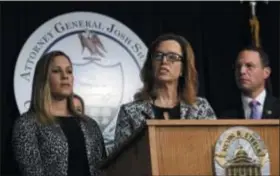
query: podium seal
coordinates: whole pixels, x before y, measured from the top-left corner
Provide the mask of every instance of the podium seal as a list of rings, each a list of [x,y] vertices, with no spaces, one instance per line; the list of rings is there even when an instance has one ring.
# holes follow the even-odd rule
[[[232,127],[225,131],[219,138],[216,144],[214,154],[214,159],[215,175],[220,176],[229,176],[233,175],[244,176],[251,176],[270,175],[270,167],[269,156],[268,151],[264,143],[260,137],[257,133],[245,127]]]

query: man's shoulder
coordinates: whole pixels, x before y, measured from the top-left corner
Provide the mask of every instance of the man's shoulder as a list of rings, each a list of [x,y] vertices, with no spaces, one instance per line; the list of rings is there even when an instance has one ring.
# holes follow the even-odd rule
[[[229,108],[227,109],[226,109],[220,112],[219,115],[218,115],[220,119],[236,118],[237,118],[241,115],[238,115],[238,109],[236,108]]]
[[[239,98],[238,102],[237,100],[233,102],[229,102],[218,114],[219,119],[232,119],[232,118],[236,119],[239,118],[237,119],[243,118],[244,114],[244,111],[242,102]]]
[[[264,109],[267,116],[269,116],[273,118],[279,118],[280,116],[280,99],[270,94],[271,95],[267,95],[264,107],[266,109]]]
[[[271,94],[267,94],[266,96],[266,100],[267,99],[271,101],[276,104],[280,104],[280,99],[276,97]]]

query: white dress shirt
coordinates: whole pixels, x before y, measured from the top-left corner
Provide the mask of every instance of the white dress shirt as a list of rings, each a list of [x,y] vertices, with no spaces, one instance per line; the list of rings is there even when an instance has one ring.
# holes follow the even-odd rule
[[[260,114],[262,114],[264,105],[264,103],[266,95],[266,91],[265,89],[254,99],[253,99],[242,94],[241,97],[242,102],[243,106],[243,109],[245,114],[244,114],[246,119],[250,119],[251,107],[250,109],[249,103],[253,100],[255,100],[259,102],[261,104],[257,107]]]

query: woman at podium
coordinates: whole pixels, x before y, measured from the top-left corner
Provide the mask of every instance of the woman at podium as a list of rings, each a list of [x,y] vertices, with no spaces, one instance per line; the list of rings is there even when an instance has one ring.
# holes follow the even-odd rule
[[[143,87],[135,96],[135,101],[122,105],[120,109],[117,121],[115,136],[115,146],[117,146],[123,142],[137,129],[143,124],[147,118],[156,119],[216,119],[216,116],[212,108],[206,99],[201,97],[197,97],[197,72],[195,66],[195,59],[193,50],[189,42],[184,37],[173,34],[167,34],[160,36],[153,42],[148,51],[146,60],[141,71],[141,79],[143,83]]]
[[[22,175],[27,176],[95,176],[100,174],[100,170],[97,167],[100,161],[104,159],[106,155],[102,134],[96,122],[92,119],[76,111],[73,104],[73,69],[72,64],[68,56],[64,53],[60,51],[53,51],[44,55],[38,62],[36,66],[34,75],[30,109],[20,117],[16,119],[13,131],[12,143],[13,145],[15,158],[19,165]]]

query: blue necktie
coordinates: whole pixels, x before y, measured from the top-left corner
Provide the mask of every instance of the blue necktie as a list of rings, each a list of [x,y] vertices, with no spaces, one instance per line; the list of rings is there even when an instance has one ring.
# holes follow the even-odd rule
[[[251,109],[250,119],[261,119],[261,114],[258,109],[258,105],[260,105],[260,103],[258,101],[254,100],[250,102],[249,105]]]

